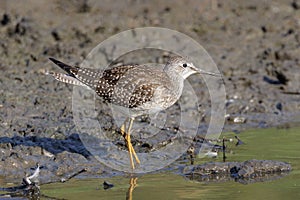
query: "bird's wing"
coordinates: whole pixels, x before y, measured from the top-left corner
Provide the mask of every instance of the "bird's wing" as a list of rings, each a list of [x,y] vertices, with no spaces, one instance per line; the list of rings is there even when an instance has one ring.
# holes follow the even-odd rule
[[[147,104],[151,108],[151,102],[157,93],[157,88],[165,86],[166,77],[162,77],[157,71],[147,66],[137,65],[125,65],[116,67],[102,71],[96,69],[82,68],[71,66],[52,58],[49,59],[68,73],[66,74],[54,73],[50,74],[60,81],[76,85],[84,85],[94,89],[97,94],[106,101],[117,105],[129,108],[135,108]]]
[[[114,68],[110,71],[105,72],[100,85],[97,89],[97,94],[112,103],[121,106],[128,108],[133,108],[138,107],[152,100],[156,90],[161,84],[161,80],[157,78],[155,73],[150,67],[144,66],[138,65],[140,66],[125,66]]]
[[[93,89],[95,89],[97,85],[101,84],[101,81],[106,82],[107,82],[111,85],[115,85],[122,76],[130,69],[136,67],[133,65],[129,65],[121,66],[105,70],[104,71],[99,69],[87,68],[80,68],[75,66],[71,66],[53,58],[49,58],[50,60],[65,71],[68,73],[66,74],[51,72],[46,73],[50,75],[51,75],[56,79],[62,82],[63,82],[76,85],[86,85],[92,88]]]
[[[151,101],[153,101],[153,98],[155,94],[156,90],[160,85],[161,84],[155,83],[145,83],[137,86],[133,91],[129,99],[129,107],[132,108],[138,107],[143,105]]]

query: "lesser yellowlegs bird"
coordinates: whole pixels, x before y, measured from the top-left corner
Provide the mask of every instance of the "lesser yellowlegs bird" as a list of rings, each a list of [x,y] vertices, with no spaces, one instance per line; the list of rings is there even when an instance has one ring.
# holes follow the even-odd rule
[[[181,96],[184,84],[184,80],[191,75],[197,73],[218,76],[220,75],[198,69],[191,63],[182,57],[178,56],[171,57],[163,68],[145,65],[126,65],[115,67],[102,71],[96,71],[95,69],[83,68],[68,65],[50,57],[49,59],[68,73],[66,74],[51,72],[50,74],[60,81],[71,84],[87,86],[96,92],[104,101],[125,109],[129,111],[129,116],[125,121],[121,127],[121,133],[126,142],[129,153],[131,169],[135,169],[134,157],[137,164],[141,163],[131,143],[130,135],[133,122],[136,117],[144,114],[155,113],[166,109],[174,104]]]

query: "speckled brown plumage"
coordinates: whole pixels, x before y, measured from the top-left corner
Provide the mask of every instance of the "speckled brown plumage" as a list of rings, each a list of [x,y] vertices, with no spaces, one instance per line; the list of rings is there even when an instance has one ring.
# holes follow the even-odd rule
[[[73,67],[51,58],[49,59],[67,72],[67,77],[56,75],[57,79],[63,82],[72,83],[79,85],[82,83],[92,89],[105,101],[121,107],[130,108],[132,112],[131,115],[135,116],[150,112],[155,112],[166,109],[175,103],[179,98],[182,92],[184,79],[190,75],[199,71],[194,67],[192,63],[188,63],[185,59],[179,56],[169,58],[169,60],[163,68],[144,65],[127,65],[115,67],[104,71],[100,71],[96,69],[83,68]]]

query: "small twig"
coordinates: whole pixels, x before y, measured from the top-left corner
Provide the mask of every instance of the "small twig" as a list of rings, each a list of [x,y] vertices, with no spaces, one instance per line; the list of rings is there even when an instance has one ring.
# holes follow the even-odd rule
[[[244,142],[237,136],[234,137],[237,139],[236,147],[237,146],[244,144]]]
[[[222,148],[223,152],[223,162],[226,162],[226,153],[225,152],[226,148],[225,143],[226,139],[224,137],[223,140]]]
[[[63,178],[59,181],[63,182],[66,182],[80,174],[87,171],[87,169],[85,168],[77,172],[66,178]]]

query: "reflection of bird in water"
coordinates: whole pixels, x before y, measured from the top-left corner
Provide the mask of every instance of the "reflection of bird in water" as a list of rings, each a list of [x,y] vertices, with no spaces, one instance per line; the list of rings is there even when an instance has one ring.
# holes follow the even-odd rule
[[[130,133],[135,117],[145,114],[154,113],[164,110],[173,105],[181,96],[184,84],[184,80],[191,75],[197,73],[215,76],[219,76],[219,75],[197,69],[192,63],[186,61],[183,57],[176,56],[169,59],[163,69],[156,67],[144,65],[127,65],[115,67],[101,72],[94,69],[76,67],[70,66],[52,58],[49,59],[68,73],[64,74],[52,72],[50,74],[54,76],[57,80],[67,83],[77,85],[83,85],[87,86],[96,92],[105,101],[119,107],[129,116],[121,127],[121,131],[122,135],[125,139],[129,153],[131,168],[134,169],[135,165],[133,157],[138,165],[140,162],[131,143]]]
[[[136,177],[131,177],[130,179],[129,186],[128,190],[126,194],[126,200],[132,200],[133,198],[133,191],[137,185],[137,182],[138,178]]]

